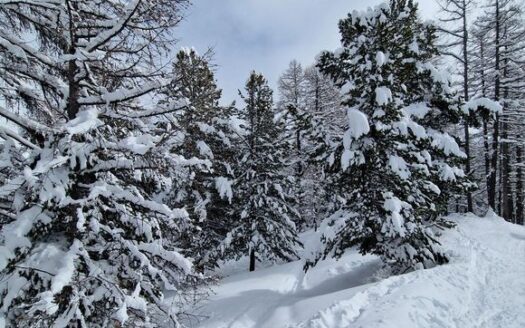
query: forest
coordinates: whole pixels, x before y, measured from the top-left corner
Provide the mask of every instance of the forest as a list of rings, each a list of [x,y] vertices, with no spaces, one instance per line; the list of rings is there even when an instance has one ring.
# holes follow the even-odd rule
[[[340,13],[340,48],[322,52],[308,64],[292,59],[273,90],[263,72],[246,72],[246,84],[238,86],[240,100],[225,104],[217,77],[214,49],[202,52],[178,43],[178,28],[192,4],[186,0],[0,0],[0,315],[0,328],[9,327],[238,327],[371,327],[523,327],[525,323],[525,171],[525,6],[522,0],[436,0],[441,10],[434,21],[423,21],[419,9],[426,1],[390,0],[367,10]],[[248,295],[262,288],[285,288],[287,270],[294,281],[286,299]],[[263,315],[251,309],[227,322],[225,317],[245,305],[259,300],[276,308]],[[432,285],[432,306],[408,295]],[[460,321],[481,316],[490,307],[503,309],[477,324]],[[334,303],[318,297],[338,291],[351,293]],[[246,296],[236,300],[225,298],[237,288],[247,288]],[[398,284],[406,294],[382,305],[381,298],[399,292]],[[401,317],[412,298],[415,314]],[[279,314],[280,307],[293,308],[300,314]],[[468,302],[461,301],[466,293],[460,286],[470,286]],[[402,309],[388,317],[392,308]]]

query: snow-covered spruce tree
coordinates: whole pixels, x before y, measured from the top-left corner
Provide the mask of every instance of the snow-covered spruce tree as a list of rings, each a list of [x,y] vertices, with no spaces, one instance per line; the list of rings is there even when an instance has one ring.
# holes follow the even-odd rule
[[[457,162],[465,156],[454,139],[444,131],[443,120],[458,122],[461,112],[457,103],[449,101],[448,88],[449,82],[430,62],[439,54],[434,44],[436,38],[435,27],[419,22],[416,3],[405,0],[394,0],[363,13],[354,12],[339,23],[343,47],[335,53],[326,52],[320,58],[320,71],[330,75],[345,95],[342,103],[347,107],[348,129],[332,154],[327,155],[331,170],[337,177],[334,187],[347,202],[342,209],[350,214],[335,217],[341,218],[330,223],[336,233],[325,238],[326,249],[318,258],[330,255],[338,257],[349,247],[358,246],[361,252],[377,254],[396,273],[446,262],[447,258],[441,250],[436,236],[428,226],[442,223],[438,217],[444,211],[441,198],[446,197],[464,175]]]
[[[282,127],[278,126],[274,118],[275,114],[273,106],[272,91],[263,75],[252,72],[245,86],[245,92],[242,96],[247,106],[238,114],[244,121],[246,131],[243,136],[239,162],[237,165],[239,174],[235,181],[234,207],[235,215],[235,224],[220,247],[225,258],[239,258],[244,255],[250,254],[250,260],[249,271],[255,270],[255,260],[288,260],[297,259],[296,247],[301,244],[298,239],[294,222],[298,214],[294,208],[295,200],[291,193],[293,180],[283,174],[285,165],[282,159],[287,149],[287,144],[278,138],[282,135]]]
[[[183,135],[180,139],[180,145],[173,150],[188,159],[199,158],[207,160],[209,165],[205,167],[188,167],[184,175],[185,179],[179,179],[173,189],[169,203],[176,207],[186,206],[190,211],[190,216],[195,232],[185,235],[182,241],[186,250],[195,261],[196,266],[200,268],[216,265],[215,249],[228,233],[232,196],[231,182],[234,176],[233,167],[234,157],[238,150],[234,148],[237,137],[231,121],[232,108],[219,105],[221,90],[217,87],[213,72],[210,66],[211,55],[210,51],[201,56],[192,49],[183,49],[178,54],[172,70],[172,83],[163,90],[164,97],[161,102],[170,103],[179,99],[187,99],[190,105],[176,116]]]
[[[16,171],[6,175],[0,188],[2,222],[0,236],[0,317],[8,327],[135,327],[178,326],[179,303],[165,304],[164,291],[170,291],[176,299],[184,299],[187,283],[193,283],[192,265],[174,245],[187,220],[187,211],[165,207],[160,201],[169,188],[175,170],[193,163],[172,153],[171,135],[176,128],[169,124],[171,114],[185,104],[178,101],[165,106],[145,107],[140,97],[160,88],[159,71],[155,64],[170,44],[172,29],[179,20],[184,0],[118,1],[43,0],[39,1],[1,1],[0,7],[0,94],[2,99],[1,116],[11,122],[12,128],[1,127],[3,165],[12,166],[7,161],[11,160]]]

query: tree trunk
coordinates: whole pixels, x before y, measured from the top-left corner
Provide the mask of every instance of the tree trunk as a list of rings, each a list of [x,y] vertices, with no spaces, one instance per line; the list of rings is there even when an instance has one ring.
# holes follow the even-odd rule
[[[488,118],[483,118],[483,139],[485,163],[485,174],[487,193],[487,201],[490,206],[491,203],[490,201],[493,197],[494,189],[492,188],[491,183],[490,174],[492,170],[491,163],[491,155],[489,141],[488,122]],[[480,39],[480,56],[482,61],[481,70],[481,76],[482,96],[487,98],[487,90],[485,74],[484,49],[484,43],[483,39]]]
[[[496,210],[496,185],[498,166],[498,159],[499,151],[498,147],[499,139],[499,126],[500,122],[498,113],[496,115],[496,119],[494,125],[494,130],[492,144],[492,152],[490,181],[491,195],[489,198],[489,205],[492,209]],[[495,34],[495,70],[496,74],[495,79],[495,84],[494,99],[499,102],[500,96],[500,21],[499,0],[496,0],[496,15],[495,19],[496,23]]]
[[[79,94],[80,90],[79,81],[77,76],[78,72],[78,68],[76,60],[70,60],[67,64],[67,75],[69,92],[68,94],[66,111],[68,120],[72,120],[75,119],[80,109],[79,101]],[[68,48],[67,51],[70,55],[74,55],[77,50],[75,33],[76,35],[76,29],[74,21],[71,16],[71,12],[74,8],[75,12],[78,8],[78,4],[71,2],[67,2],[69,18],[69,37],[71,43]]]
[[[502,156],[502,150],[501,139],[499,145],[498,162],[498,176],[496,184],[497,184],[496,193],[497,198],[496,205],[496,212],[501,218],[502,214],[502,184],[503,178],[502,180],[503,175]],[[501,137],[501,124],[499,124],[499,134]],[[500,121],[501,123],[501,118]]]
[[[252,249],[250,251],[249,268],[250,273],[251,272],[255,271],[255,263],[256,259],[255,255],[255,251],[256,250]]]
[[[501,147],[502,149],[502,159],[501,157],[502,165],[502,204],[501,202],[502,210],[502,215],[504,219],[510,222],[514,222],[513,213],[514,215],[513,196],[510,178],[512,173],[511,170],[511,146],[508,141],[509,135],[509,121],[510,117],[503,117],[502,128],[502,136],[503,142]],[[508,77],[508,56],[505,55],[503,61],[503,78],[505,81]],[[504,104],[508,98],[509,100],[509,89],[508,84],[503,84],[503,94]],[[507,27],[505,26],[503,30],[503,36],[505,40],[507,37]],[[504,49],[505,54],[508,52],[508,48],[505,44]]]
[[[501,146],[501,208],[501,214],[504,219],[508,221],[512,220],[512,203],[510,198],[512,197],[511,193],[510,178],[510,163],[509,144],[506,139],[508,138],[508,124],[503,122],[502,127],[502,136],[503,142]]]
[[[513,222],[513,208],[511,184],[510,178],[511,172],[510,159],[510,145],[508,141],[509,135],[509,128],[508,119],[510,118],[503,117],[502,128],[502,136],[503,142],[501,147],[502,153],[501,161],[502,175],[501,183],[502,185],[501,195],[502,199],[501,205],[502,209],[502,215],[504,219],[510,222]],[[503,70],[503,77],[505,80],[508,76],[507,64],[508,65],[506,55],[503,61],[504,65]],[[509,95],[508,85],[503,86],[504,99],[508,99]],[[506,27],[504,32],[506,35]]]
[[[516,185],[516,223],[522,225],[524,224],[524,205],[523,182],[523,170],[522,166],[523,158],[523,146],[519,145],[516,148],[516,159],[518,166],[517,165],[516,180],[517,178]],[[518,140],[521,140],[521,136],[518,136]]]
[[[496,210],[496,183],[497,177],[498,159],[499,127],[499,116],[500,115],[496,114],[496,119],[494,123],[494,128],[492,144],[492,149],[490,170],[489,179],[488,194],[489,206],[494,210]]]
[[[492,195],[493,190],[491,187],[491,178],[490,180],[491,174],[491,161],[490,159],[491,157],[489,141],[488,127],[488,123],[486,119],[484,119],[483,122],[483,139],[485,163],[485,175],[487,191],[487,200],[489,205],[490,205],[490,201],[493,196]]]
[[[463,52],[463,84],[464,98],[465,102],[469,102],[469,85],[468,81],[469,69],[468,46],[468,38],[469,38],[467,22],[467,5],[465,1],[463,1],[463,20],[462,24],[463,32]],[[464,125],[465,145],[465,152],[467,156],[466,161],[466,173],[469,177],[471,174],[471,164],[470,141],[469,124],[467,120]],[[467,212],[473,212],[473,206],[472,193],[468,191],[467,196]]]
[[[296,136],[296,140],[297,152],[299,161],[297,169],[297,175],[299,178],[302,174],[303,170],[303,165],[301,160],[302,158],[301,135],[301,131],[299,127],[297,127]]]
[[[465,168],[467,176],[470,176],[472,172],[471,171],[471,164],[470,145],[470,141],[469,126],[468,122],[465,122],[464,126],[465,142],[465,152],[467,157],[466,159]],[[472,193],[468,191],[467,196],[467,212],[473,212],[473,204]]]

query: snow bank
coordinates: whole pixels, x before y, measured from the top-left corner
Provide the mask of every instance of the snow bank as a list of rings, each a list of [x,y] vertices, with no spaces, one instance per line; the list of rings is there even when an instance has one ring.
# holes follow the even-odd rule
[[[525,228],[510,224],[493,215],[484,218],[457,215],[450,218],[458,223],[458,228],[445,232],[442,238],[443,246],[451,256],[451,264],[376,281],[381,274],[379,259],[373,256],[362,256],[355,252],[347,252],[339,262],[332,259],[321,262],[305,275],[302,270],[303,262],[299,261],[259,270],[253,273],[241,272],[225,278],[215,290],[216,294],[196,312],[207,317],[198,327],[231,328],[269,327],[323,328],[365,327],[376,328],[472,328],[476,327],[497,328],[525,328],[525,282]],[[318,234],[309,232],[300,237],[308,250],[318,245]]]

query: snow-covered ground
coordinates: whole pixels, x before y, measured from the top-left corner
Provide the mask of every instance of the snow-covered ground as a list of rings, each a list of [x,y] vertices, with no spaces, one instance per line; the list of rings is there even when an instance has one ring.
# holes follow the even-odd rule
[[[442,238],[443,246],[453,256],[450,264],[381,280],[380,263],[376,257],[360,255],[352,251],[338,261],[328,260],[320,263],[305,275],[301,261],[265,268],[259,268],[255,273],[243,272],[231,273],[240,267],[225,267],[223,272],[230,272],[215,289],[215,294],[197,312],[208,318],[196,326],[204,328],[277,328],[281,327],[322,328],[409,328],[413,327],[436,328],[525,328],[525,228],[510,224],[497,217],[453,216],[458,225],[456,229],[445,232]],[[306,245],[315,245],[317,237],[314,233],[306,233],[302,237]],[[246,263],[238,263],[244,270]]]

